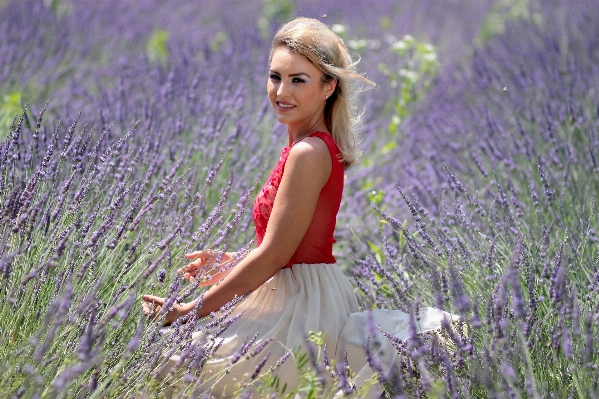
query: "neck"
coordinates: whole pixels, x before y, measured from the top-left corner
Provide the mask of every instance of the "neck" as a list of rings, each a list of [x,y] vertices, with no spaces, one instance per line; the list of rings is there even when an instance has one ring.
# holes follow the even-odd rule
[[[307,126],[300,127],[296,127],[288,125],[288,146],[291,147],[295,143],[301,140],[309,135],[314,132],[319,131],[328,133],[329,132],[327,127],[323,120],[320,120],[315,123],[311,124]]]

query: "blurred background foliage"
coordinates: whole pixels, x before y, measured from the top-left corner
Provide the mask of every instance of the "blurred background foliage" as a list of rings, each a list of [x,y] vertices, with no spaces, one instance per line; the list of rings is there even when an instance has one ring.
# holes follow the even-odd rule
[[[159,29],[155,29],[152,33],[146,44],[146,54],[150,62],[157,62],[166,63],[168,60],[168,53],[167,44],[169,37],[169,32]]]
[[[140,318],[138,295],[146,291],[184,300],[192,293],[174,271],[184,263],[183,252],[208,246],[232,251],[250,243],[254,233],[248,212],[255,194],[286,142],[284,127],[276,124],[264,92],[270,38],[281,24],[297,15],[319,18],[342,37],[361,69],[378,87],[362,93],[363,159],[347,172],[344,200],[337,222],[335,256],[354,281],[363,307],[414,310],[420,305],[439,307],[463,316],[462,335],[444,331],[443,344],[431,337],[417,337],[398,349],[404,360],[396,376],[380,376],[388,395],[443,397],[597,397],[599,282],[597,239],[599,77],[599,6],[592,0],[378,1],[125,1],[79,2],[68,0],[0,0],[0,367],[5,370],[0,381],[11,397],[129,397],[139,392],[160,396],[168,387],[154,379],[161,362],[160,354],[177,349],[187,337],[160,339],[157,326]],[[181,382],[181,398],[205,384],[201,374],[189,372]],[[306,385],[315,396],[318,377],[303,356]],[[264,374],[262,394],[276,393],[274,381]]]
[[[487,16],[483,22],[475,42],[476,46],[481,46],[494,35],[501,34],[505,32],[507,22],[520,19],[537,24],[542,24],[542,15],[539,11],[540,2],[533,0],[497,0],[493,5]]]

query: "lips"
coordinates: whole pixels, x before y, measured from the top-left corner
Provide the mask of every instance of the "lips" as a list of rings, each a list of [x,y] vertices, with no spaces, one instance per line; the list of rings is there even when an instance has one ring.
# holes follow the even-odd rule
[[[282,101],[278,101],[276,102],[278,111],[282,112],[286,112],[291,110],[295,108],[296,106],[292,104]]]

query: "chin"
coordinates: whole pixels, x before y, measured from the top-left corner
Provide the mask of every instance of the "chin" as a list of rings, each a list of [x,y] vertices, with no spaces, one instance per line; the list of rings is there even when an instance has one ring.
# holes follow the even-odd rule
[[[276,115],[278,116],[276,116],[279,123],[287,125],[290,123],[289,119],[284,116]]]

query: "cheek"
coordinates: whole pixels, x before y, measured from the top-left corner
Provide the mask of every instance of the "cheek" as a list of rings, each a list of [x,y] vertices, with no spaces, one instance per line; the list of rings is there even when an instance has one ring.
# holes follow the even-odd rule
[[[305,93],[304,97],[306,102],[310,104],[312,108],[318,108],[319,106],[319,101],[321,97],[324,98],[324,94],[320,94],[319,90],[312,90],[309,92]]]
[[[266,88],[268,96],[271,98],[275,95],[276,95],[276,90],[274,86],[270,80],[267,83]]]

